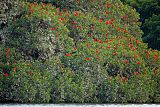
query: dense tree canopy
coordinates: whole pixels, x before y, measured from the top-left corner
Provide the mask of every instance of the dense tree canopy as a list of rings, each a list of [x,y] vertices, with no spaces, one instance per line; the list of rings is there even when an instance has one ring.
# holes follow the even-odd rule
[[[142,30],[144,31],[144,35],[143,38],[144,42],[147,42],[150,48],[151,48],[155,49],[160,50],[160,14],[158,15],[154,15],[148,19],[147,18],[144,24],[143,23]]]
[[[159,56],[160,52],[156,50],[148,49],[147,44],[142,42],[142,32],[140,29],[139,14],[132,7],[125,5],[119,0],[41,0],[22,0],[16,2],[20,5],[17,7],[19,16],[13,18],[7,17],[7,23],[5,27],[0,29],[3,34],[0,50],[0,101],[7,101],[31,103],[36,102],[60,102],[97,103],[120,102],[118,103],[131,102],[141,103],[150,102],[159,102],[159,98],[160,60]],[[151,35],[159,31],[157,27],[157,31],[148,33]],[[153,20],[158,19],[158,16],[153,16]],[[154,22],[153,27],[158,22]],[[149,21],[143,25],[150,23]]]
[[[160,22],[159,14],[160,16],[160,1],[158,0],[120,0],[123,1],[125,3],[126,3],[135,8],[140,14],[140,20],[142,23],[141,29],[143,30],[144,34],[142,37],[143,37],[143,41],[146,43],[148,43],[148,47],[153,49],[157,49],[160,50],[160,46],[159,43],[160,45],[159,36],[159,32],[158,30],[160,25],[159,20]]]

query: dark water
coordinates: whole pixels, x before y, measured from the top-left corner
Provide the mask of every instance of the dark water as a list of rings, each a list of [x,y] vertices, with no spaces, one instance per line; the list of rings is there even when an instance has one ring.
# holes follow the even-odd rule
[[[154,104],[125,104],[127,105],[123,104],[92,104],[94,105],[90,104],[82,104],[84,105],[78,104],[0,104],[0,107],[160,107],[160,105]]]

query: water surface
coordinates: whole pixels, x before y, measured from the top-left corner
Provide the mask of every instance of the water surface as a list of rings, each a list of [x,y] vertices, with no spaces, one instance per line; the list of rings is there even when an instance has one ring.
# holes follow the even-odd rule
[[[0,107],[160,107],[160,105],[156,104],[0,104]]]

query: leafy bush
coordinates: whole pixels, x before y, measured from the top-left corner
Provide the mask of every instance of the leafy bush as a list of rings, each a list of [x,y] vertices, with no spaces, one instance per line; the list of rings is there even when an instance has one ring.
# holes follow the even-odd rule
[[[116,76],[118,77],[113,77],[109,76],[106,78],[102,80],[104,81],[100,81],[102,82],[98,85],[97,91],[98,89],[97,94],[97,96],[98,102],[103,103],[125,103],[127,102],[127,98],[125,96],[125,92],[122,90],[124,86],[122,85],[124,85],[122,81],[120,81],[120,77]]]
[[[154,49],[160,50],[160,48],[158,44],[159,44],[159,39],[157,35],[159,31],[159,24],[158,20],[159,22],[160,6],[160,1],[158,0],[146,0],[148,1],[144,0],[139,1],[133,0],[120,0],[122,1],[127,4],[128,4],[136,9],[140,14],[140,20],[142,23],[141,29],[143,30],[144,34],[142,37],[143,37],[143,41],[146,43],[148,43],[148,47]]]
[[[92,102],[94,101],[93,96],[96,91],[96,84],[93,84],[91,79],[92,79],[90,74],[86,75],[81,73],[77,73],[77,74],[72,71],[73,70],[68,69],[64,68],[66,69],[62,69],[55,77],[53,84],[54,84],[53,87],[52,98],[53,102],[74,102],[81,103],[88,102]]]
[[[134,75],[129,79],[127,84],[125,88],[124,87],[125,91],[124,90],[125,94],[125,95],[127,99],[127,101],[133,103],[131,102],[141,103],[150,102],[148,101],[152,99],[149,99],[153,97],[156,84],[154,81],[154,80],[151,79],[151,76],[149,72],[146,71],[140,74],[138,73],[134,73],[136,74]]]
[[[155,94],[159,95],[157,94],[159,93],[155,93],[155,91],[157,84],[152,78],[152,73],[151,73],[147,71],[140,73],[136,72],[129,78],[117,76],[115,77],[108,77],[107,80],[103,81],[99,86],[98,90],[98,94],[97,96],[99,100],[99,102],[103,102],[104,103],[108,102],[117,103],[134,103],[132,102],[140,103],[153,102],[153,101]]]
[[[160,92],[159,94],[160,84],[159,80],[160,78],[160,68],[159,70],[160,66],[158,69],[153,69],[155,70],[151,72],[153,73],[152,76],[152,81],[153,79],[156,83],[156,85],[154,91],[154,96],[151,97],[152,100],[151,101],[155,103],[159,103],[160,102],[159,97],[160,99]]]
[[[42,59],[43,61],[50,57],[54,55],[57,55],[62,56],[66,49],[71,47],[72,45],[72,39],[67,36],[68,29],[64,26],[64,24],[59,22],[60,16],[56,16],[50,13],[52,13],[58,11],[49,5],[45,7],[41,4],[39,5],[25,4],[23,5],[24,9],[22,10],[26,11],[26,14],[25,14],[19,19],[13,22],[10,22],[8,28],[8,33],[6,36],[6,40],[5,42],[6,46],[15,48],[20,52],[21,52],[25,59],[28,60],[33,60],[31,59],[37,60]],[[50,10],[50,12],[49,14],[48,12],[48,16],[44,13],[49,11],[46,10]]]
[[[13,21],[20,17],[21,17],[21,16],[23,13],[23,11],[22,11],[20,6],[21,4],[22,3],[17,0],[4,0],[0,2],[0,45],[3,44],[4,44],[6,38],[5,36],[7,32],[7,29],[6,29],[9,24],[8,23],[9,21]]]
[[[17,1],[19,0],[12,0],[8,1],[4,0],[6,1],[1,1],[0,6],[1,7],[0,10],[0,17],[1,15],[0,20],[0,29],[3,29],[7,24],[8,20],[14,20],[18,15],[19,17],[20,12],[19,8],[20,6],[20,2]]]
[[[70,31],[69,36],[72,37],[75,43],[75,48],[77,49],[72,50],[62,57],[62,62],[65,66],[70,67],[75,71],[85,71],[86,68],[91,68],[91,70],[100,66],[100,68],[106,67],[106,69],[109,73],[109,74],[113,76],[114,75],[121,74],[121,76],[127,76],[129,77],[131,72],[135,72],[139,69],[139,72],[145,68],[145,63],[143,59],[141,57],[137,56],[143,48],[146,48],[146,45],[141,43],[142,41],[139,37],[135,38],[131,35],[127,33],[128,31],[124,32],[123,30],[121,31],[117,31],[116,27],[112,27],[117,25],[117,29],[119,24],[121,23],[112,22],[111,20],[110,24],[105,24],[109,21],[100,21],[95,17],[91,14],[87,13],[86,14],[79,12],[77,12],[78,16],[75,16],[76,11],[73,15],[71,12],[69,16],[70,20],[69,22],[68,20],[67,26]],[[117,33],[117,35],[113,34]],[[81,66],[78,65],[81,64]],[[116,72],[118,73],[113,73]]]
[[[77,103],[100,102],[105,103],[109,102],[118,103],[134,102],[141,103],[153,101],[158,102],[154,97],[158,98],[159,94],[158,90],[159,84],[158,79],[160,78],[155,76],[153,72],[159,70],[160,61],[159,57],[160,53],[154,50],[148,49],[146,44],[142,42],[138,19],[139,19],[138,13],[130,7],[122,4],[119,0],[100,0],[102,1],[96,0],[91,2],[91,0],[75,1],[71,0],[53,1],[57,4],[60,4],[61,10],[56,8],[51,4],[46,4],[47,0],[42,3],[36,3],[22,2],[24,14],[19,18],[14,21],[9,21],[8,24],[4,47],[8,48],[4,51],[1,47],[0,54],[1,58],[0,63],[1,78],[0,83],[2,86],[0,89],[0,95],[2,99],[23,102],[73,102]],[[61,8],[67,3],[73,7],[67,7],[68,10]],[[13,49],[15,50],[15,54],[11,55]],[[100,10],[98,12],[94,10]],[[9,83],[7,85],[3,83]]]
[[[11,62],[14,57],[15,56],[10,55],[10,57],[8,57],[9,53],[5,55],[4,52],[0,54],[3,58],[0,62],[1,62],[0,71],[0,82],[1,86],[0,91],[0,101],[8,101],[23,102],[21,103],[27,102],[31,102],[29,103],[35,102],[39,103],[40,102],[49,102],[50,98],[51,99],[50,95],[51,89],[51,79],[52,77],[48,71],[46,70],[45,65],[39,62],[28,62],[24,61],[24,60]],[[9,51],[12,52],[12,49]],[[6,60],[3,59],[6,57]],[[8,62],[3,62],[6,61]]]

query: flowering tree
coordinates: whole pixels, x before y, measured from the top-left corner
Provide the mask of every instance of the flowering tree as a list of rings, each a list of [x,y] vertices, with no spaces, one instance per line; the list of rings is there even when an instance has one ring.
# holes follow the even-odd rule
[[[14,21],[10,22],[7,28],[6,40],[3,48],[1,48],[0,55],[4,57],[0,60],[1,64],[0,68],[1,72],[2,81],[8,82],[6,78],[11,78],[10,83],[12,85],[20,82],[15,78],[20,78],[25,77],[26,82],[25,86],[30,86],[30,88],[33,92],[27,93],[29,97],[24,98],[24,93],[23,92],[15,94],[12,97],[9,90],[9,98],[20,97],[20,100],[15,100],[21,102],[47,102],[50,100],[53,102],[138,102],[142,103],[151,100],[158,101],[154,99],[150,99],[150,97],[154,97],[158,98],[159,92],[154,88],[159,86],[159,82],[160,58],[159,59],[160,52],[155,50],[147,49],[147,45],[142,42],[141,35],[142,33],[139,27],[139,23],[138,21],[139,17],[138,13],[130,7],[122,4],[119,0],[74,0],[68,0],[50,2],[57,6],[55,7],[49,3],[36,3],[22,2],[22,9],[24,13],[22,16]],[[8,72],[16,71],[18,71],[15,76],[12,77]],[[33,84],[38,83],[35,87],[30,81],[27,81],[27,78],[34,80]],[[0,90],[3,93],[5,93],[5,84]],[[19,89],[28,90],[20,84]],[[17,55],[11,53],[12,48]],[[36,74],[32,77],[28,77],[28,71],[29,75]],[[40,96],[39,99],[36,100],[36,96]],[[6,94],[1,94],[4,98]],[[42,90],[38,89],[42,86]],[[52,97],[45,97],[50,95]]]

